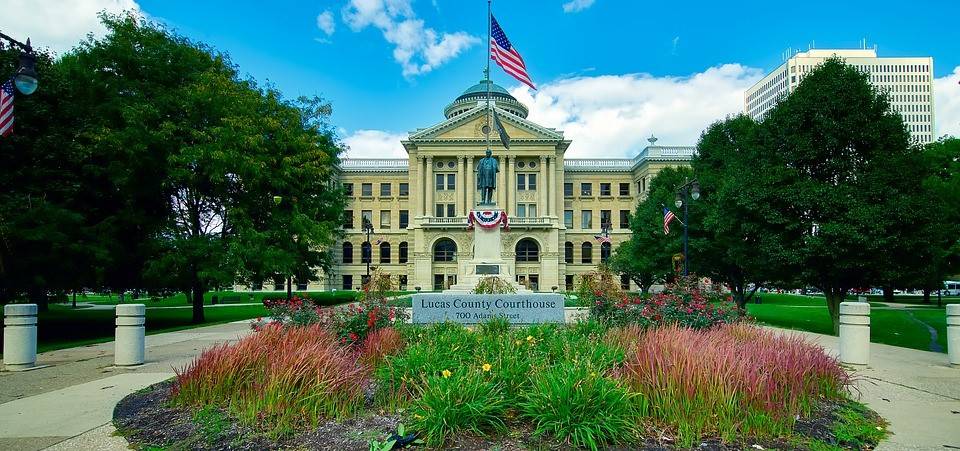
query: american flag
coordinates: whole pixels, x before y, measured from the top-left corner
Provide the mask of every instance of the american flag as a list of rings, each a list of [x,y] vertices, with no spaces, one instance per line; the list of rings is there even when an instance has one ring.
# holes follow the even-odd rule
[[[663,226],[664,234],[669,234],[669,226],[670,222],[676,218],[673,212],[663,206],[664,217],[663,215]]]
[[[495,18],[491,15],[491,27],[490,58],[494,61],[507,73],[526,85],[535,90],[536,89],[527,72],[523,59],[517,50],[508,39]]]
[[[594,238],[598,241],[602,243],[610,243],[612,239],[608,236],[602,235],[595,235],[595,237]]]
[[[7,136],[12,133],[14,121],[14,89],[12,81],[10,79],[0,87],[0,136]]]

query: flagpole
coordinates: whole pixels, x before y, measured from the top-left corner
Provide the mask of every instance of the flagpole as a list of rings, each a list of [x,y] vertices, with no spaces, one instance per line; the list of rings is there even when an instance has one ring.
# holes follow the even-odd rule
[[[491,122],[491,105],[490,101],[491,97],[491,90],[490,67],[491,53],[492,13],[491,4],[492,0],[487,0],[488,6],[487,28],[488,34],[487,42],[486,65],[485,73],[486,83],[487,117],[487,121],[486,144],[489,150],[491,146],[490,141],[490,135],[494,126]]]

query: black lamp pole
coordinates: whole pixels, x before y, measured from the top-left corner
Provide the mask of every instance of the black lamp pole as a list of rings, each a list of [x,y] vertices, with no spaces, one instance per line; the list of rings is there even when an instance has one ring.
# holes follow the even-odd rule
[[[363,230],[366,234],[367,253],[366,258],[366,274],[367,282],[369,282],[370,274],[370,268],[372,257],[372,245],[370,241],[370,236],[374,230],[371,221],[364,217],[363,222]]]
[[[31,46],[29,38],[23,43],[1,32],[0,33],[0,39],[6,41],[6,46],[20,49],[19,62],[19,66],[12,78],[15,85],[18,91],[25,95],[29,95],[36,91],[38,84],[38,76],[35,70],[36,56]],[[0,49],[4,45],[0,43]]]
[[[691,180],[685,180],[685,183],[678,187],[675,204],[678,208],[682,206],[683,210],[683,276],[689,276],[688,259],[688,194],[695,201],[699,199],[700,195],[700,189],[699,182],[695,179]]]

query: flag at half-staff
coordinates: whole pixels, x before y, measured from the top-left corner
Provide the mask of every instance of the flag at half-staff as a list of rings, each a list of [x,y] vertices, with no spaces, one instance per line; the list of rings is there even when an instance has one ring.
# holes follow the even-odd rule
[[[493,115],[495,128],[498,133],[501,142],[504,148],[509,149],[510,145],[510,138],[502,124],[496,111],[494,109]]]
[[[528,74],[523,58],[507,37],[495,18],[491,14],[490,19],[490,58],[494,61],[508,74],[535,90],[537,89]]]

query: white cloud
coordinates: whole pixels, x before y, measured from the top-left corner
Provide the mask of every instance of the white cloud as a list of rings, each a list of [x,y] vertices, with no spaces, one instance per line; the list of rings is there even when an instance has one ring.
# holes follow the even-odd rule
[[[595,0],[570,0],[562,5],[563,11],[566,13],[575,13],[586,9],[592,6],[595,2]]]
[[[465,32],[439,33],[434,29],[426,27],[424,21],[417,18],[409,0],[350,0],[341,13],[344,21],[353,31],[360,31],[369,26],[373,26],[380,30],[387,42],[394,45],[393,57],[401,65],[404,76],[408,78],[429,72],[454,58],[473,45],[479,43],[480,39]]]
[[[331,36],[335,31],[335,24],[334,20],[333,15],[330,11],[323,11],[318,15],[316,19],[317,27],[324,33],[328,36]]]
[[[934,79],[934,99],[935,119],[937,131],[937,137],[947,134],[960,138],[960,66],[956,66],[952,73],[941,78]]]
[[[103,10],[112,13],[131,11],[140,15],[141,9],[135,0],[61,0],[57,1],[17,0],[3,0],[0,4],[4,16],[3,32],[23,42],[29,37],[34,47],[47,48],[61,54],[71,49],[84,39],[89,32],[98,37],[105,35],[106,29],[99,21],[97,13]]]
[[[378,130],[358,130],[342,140],[348,149],[344,155],[348,158],[405,158],[408,156],[405,150],[401,144],[401,140],[406,139],[407,134],[399,134]]]
[[[513,88],[510,93],[530,108],[529,119],[536,123],[562,130],[572,143],[566,154],[571,157],[632,157],[647,144],[646,138],[653,134],[657,136],[661,145],[695,145],[701,132],[711,123],[728,115],[743,112],[743,92],[763,76],[763,70],[735,64],[725,64],[685,77],[670,76],[656,77],[646,73],[574,77],[543,84],[535,94],[525,87]]]

